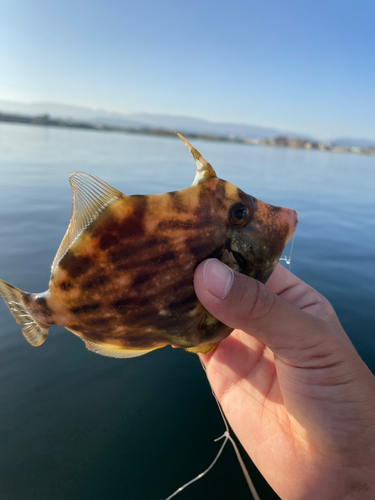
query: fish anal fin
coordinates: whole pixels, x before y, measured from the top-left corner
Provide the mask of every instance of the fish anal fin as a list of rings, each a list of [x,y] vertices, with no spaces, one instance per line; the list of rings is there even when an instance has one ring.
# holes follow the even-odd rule
[[[216,342],[214,343],[210,343],[197,346],[193,347],[185,348],[183,349],[189,352],[197,354],[199,353],[206,354],[210,352],[219,345],[220,342]]]
[[[18,324],[23,326],[22,332],[27,341],[33,346],[37,347],[44,343],[48,334],[48,328],[44,328],[39,324],[37,322],[25,307],[22,301],[22,296],[24,292],[0,279],[0,293],[14,318]]]
[[[83,172],[73,172],[69,174],[69,180],[72,191],[72,213],[70,222],[67,230],[53,261],[51,270],[52,275],[60,261],[74,241],[82,232],[107,206],[120,197],[124,196],[122,193],[92,174],[87,174]]]
[[[86,338],[83,338],[87,349],[98,354],[105,356],[117,358],[130,358],[140,356],[146,354],[157,348],[143,349],[127,349],[120,346],[110,345],[91,341]]]

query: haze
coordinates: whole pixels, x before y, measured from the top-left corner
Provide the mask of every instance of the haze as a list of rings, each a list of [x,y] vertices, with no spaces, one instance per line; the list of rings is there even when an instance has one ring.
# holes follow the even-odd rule
[[[375,45],[375,2],[363,0],[355,2],[331,0],[304,1],[198,1],[182,2],[141,0],[130,2],[120,0],[51,2],[46,0],[3,0],[0,4],[0,99],[27,102],[50,102],[85,106],[123,113],[157,113],[189,116],[214,121],[243,123],[288,130],[325,139],[337,136],[375,139],[375,67],[373,60]]]

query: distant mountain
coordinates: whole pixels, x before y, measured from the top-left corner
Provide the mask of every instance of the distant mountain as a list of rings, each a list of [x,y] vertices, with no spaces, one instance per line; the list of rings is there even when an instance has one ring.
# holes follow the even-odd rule
[[[65,105],[53,103],[45,103],[41,102],[35,103],[20,103],[22,102],[0,100],[0,112],[16,113],[33,116],[36,115],[48,114],[55,118],[70,119],[80,121],[85,121],[96,122],[100,116],[106,119],[121,120],[121,126],[139,126],[139,123],[128,120],[127,115],[116,113],[110,113],[105,110],[95,109],[72,105]]]
[[[118,113],[72,105],[64,105],[60,104],[43,102],[35,103],[25,103],[0,100],[0,111],[11,113],[17,113],[29,115],[35,115],[48,114],[55,118],[82,120],[108,125],[137,128],[150,127],[185,132],[223,136],[230,136],[242,138],[269,138],[278,136],[297,137],[298,134],[269,127],[263,127],[245,124],[227,123],[218,123],[196,118],[181,116],[143,113],[135,114],[126,114]]]
[[[146,128],[157,128],[182,132],[230,137],[267,139],[279,136],[309,140],[315,142],[319,140],[303,134],[280,130],[270,127],[264,127],[246,124],[213,122],[206,120],[184,116],[142,113],[123,114],[99,109],[94,109],[81,106],[42,102],[28,103],[0,100],[0,112],[16,113],[34,116],[44,114],[48,114],[54,118],[68,119],[93,123],[137,129]],[[338,138],[330,141],[330,145],[336,145],[360,147],[375,147],[375,141],[367,139]]]
[[[144,113],[140,114],[132,114],[126,115],[126,118],[153,128],[162,128],[166,129],[192,133],[225,136],[231,136],[241,138],[268,138],[280,135],[295,136],[297,135],[289,132],[284,132],[278,129],[244,124],[226,123],[217,123],[206,120],[183,116],[165,115],[149,114]]]

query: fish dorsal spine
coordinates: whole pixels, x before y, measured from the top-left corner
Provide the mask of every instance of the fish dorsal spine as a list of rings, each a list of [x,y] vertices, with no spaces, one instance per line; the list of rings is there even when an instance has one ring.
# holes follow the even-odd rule
[[[121,192],[111,186],[93,174],[87,174],[83,172],[70,172],[69,182],[72,190],[72,213],[70,222],[67,230],[53,261],[51,270],[52,275],[59,263],[74,241],[107,206],[119,198],[124,196]]]
[[[193,156],[195,162],[196,168],[196,172],[194,180],[192,185],[197,185],[202,183],[211,178],[216,177],[216,173],[212,166],[202,156],[181,134],[177,133],[178,136],[185,145],[189,150]]]

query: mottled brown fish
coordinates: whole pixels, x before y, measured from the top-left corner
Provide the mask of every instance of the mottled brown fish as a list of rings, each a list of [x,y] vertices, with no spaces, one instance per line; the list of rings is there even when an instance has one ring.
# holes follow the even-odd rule
[[[103,355],[115,357],[128,357],[140,355],[169,344],[194,352],[208,352],[233,331],[211,316],[199,302],[194,292],[193,281],[194,270],[201,261],[209,257],[216,257],[232,268],[265,283],[273,271],[285,245],[294,232],[297,222],[296,211],[269,205],[248,195],[233,185],[217,177],[213,168],[181,135],[180,137],[193,155],[196,165],[196,174],[193,184],[188,188],[163,194],[126,196],[93,175],[77,172],[70,174],[73,197],[72,219],[53,262],[48,291],[39,294],[23,292],[0,279],[0,292],[16,321],[23,326],[23,334],[31,345],[39,346],[45,341],[50,325],[62,325],[84,340],[88,349]]]

